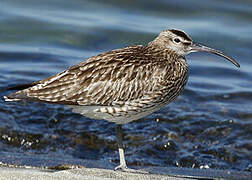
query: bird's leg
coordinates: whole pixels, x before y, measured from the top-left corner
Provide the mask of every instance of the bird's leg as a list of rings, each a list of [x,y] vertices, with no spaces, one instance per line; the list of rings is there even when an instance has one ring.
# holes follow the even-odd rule
[[[120,161],[120,165],[116,167],[115,166],[115,170],[120,169],[123,171],[124,171],[128,168],[127,167],[124,154],[123,143],[122,127],[121,125],[116,125],[116,134],[118,146],[119,154]]]
[[[139,170],[131,169],[127,167],[124,154],[123,143],[122,126],[120,125],[116,125],[116,134],[118,146],[120,162],[120,165],[116,167],[115,167],[114,171],[115,170],[121,169],[120,170],[125,172],[142,173],[148,173],[148,172],[143,170]]]

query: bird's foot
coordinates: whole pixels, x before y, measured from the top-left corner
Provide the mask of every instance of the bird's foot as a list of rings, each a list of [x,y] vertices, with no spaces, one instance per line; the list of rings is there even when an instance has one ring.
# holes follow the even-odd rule
[[[116,170],[114,171],[119,170],[123,172],[138,173],[145,174],[149,173],[149,172],[142,170],[137,170],[129,168],[125,165],[123,164],[121,164],[113,169]]]

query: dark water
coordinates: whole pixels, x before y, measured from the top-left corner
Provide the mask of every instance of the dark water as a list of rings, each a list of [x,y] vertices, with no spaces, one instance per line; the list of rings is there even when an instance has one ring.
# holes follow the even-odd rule
[[[63,0],[45,1],[19,0],[0,0],[0,80],[1,96],[8,93],[4,88],[11,85],[27,83],[45,78],[79,62],[84,59],[101,52],[134,44],[145,44],[156,36],[161,30],[169,28],[176,28],[185,30],[194,40],[221,50],[233,57],[241,64],[241,68],[237,69],[230,63],[216,56],[201,53],[189,55],[187,59],[190,66],[190,76],[188,84],[183,94],[166,108],[140,120],[123,126],[125,134],[126,156],[129,166],[153,166],[228,169],[247,171],[252,171],[252,22],[252,1],[209,0],[203,1],[190,0],[178,1],[152,0],[122,1],[109,0],[105,2],[78,0],[73,1]],[[79,164],[87,160],[98,160],[105,163],[100,165],[112,167],[118,163],[116,140],[114,134],[114,124],[104,121],[92,120],[73,113],[62,106],[36,103],[5,103],[1,98],[0,103],[0,161],[18,164],[30,164],[38,166],[53,164],[53,159],[61,159],[67,162]],[[24,157],[46,157],[49,161],[27,161]]]

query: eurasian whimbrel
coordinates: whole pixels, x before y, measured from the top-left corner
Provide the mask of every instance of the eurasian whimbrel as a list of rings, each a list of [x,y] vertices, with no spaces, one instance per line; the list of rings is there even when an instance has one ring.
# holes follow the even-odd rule
[[[88,59],[57,74],[48,78],[30,84],[16,87],[17,92],[4,97],[6,101],[12,101],[27,100],[68,105],[73,109],[73,112],[79,113],[87,117],[95,119],[102,119],[116,123],[116,131],[119,150],[120,164],[115,169],[127,170],[124,154],[122,138],[121,124],[127,123],[141,118],[158,110],[174,100],[182,91],[188,79],[188,67],[186,62],[185,55],[194,52],[203,51],[216,54],[225,58],[238,67],[240,66],[235,60],[227,56],[221,52],[211,48],[194,43],[190,37],[184,31],[173,29],[162,31],[158,36],[146,46],[138,45],[114,50],[88,58]]]

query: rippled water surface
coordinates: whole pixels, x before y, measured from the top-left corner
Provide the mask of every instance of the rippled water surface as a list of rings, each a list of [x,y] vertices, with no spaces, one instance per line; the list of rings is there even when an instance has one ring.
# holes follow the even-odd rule
[[[151,0],[121,1],[110,0],[106,1],[64,0],[45,1],[19,0],[0,0],[0,93],[1,97],[9,92],[4,88],[17,84],[27,83],[45,78],[56,73],[89,57],[105,51],[134,44],[145,44],[153,39],[161,30],[169,28],[176,28],[185,30],[194,40],[221,50],[233,57],[241,64],[241,68],[237,69],[230,63],[216,56],[202,53],[187,55],[188,63],[190,67],[190,77],[185,90],[179,98],[164,109],[140,120],[123,126],[125,135],[126,157],[129,166],[136,166],[143,167],[150,166],[181,167],[229,169],[252,171],[252,23],[252,1],[211,0],[199,1],[194,0],[180,1]],[[30,164],[38,166],[45,166],[58,163],[54,159],[65,160],[65,163],[81,164],[85,161],[90,160],[102,161],[101,167],[113,167],[118,164],[118,158],[116,140],[114,134],[114,124],[100,120],[92,120],[73,113],[63,106],[37,103],[5,103],[1,98],[0,103],[0,161],[18,164]],[[28,161],[27,158],[41,157],[49,159],[44,161]]]

